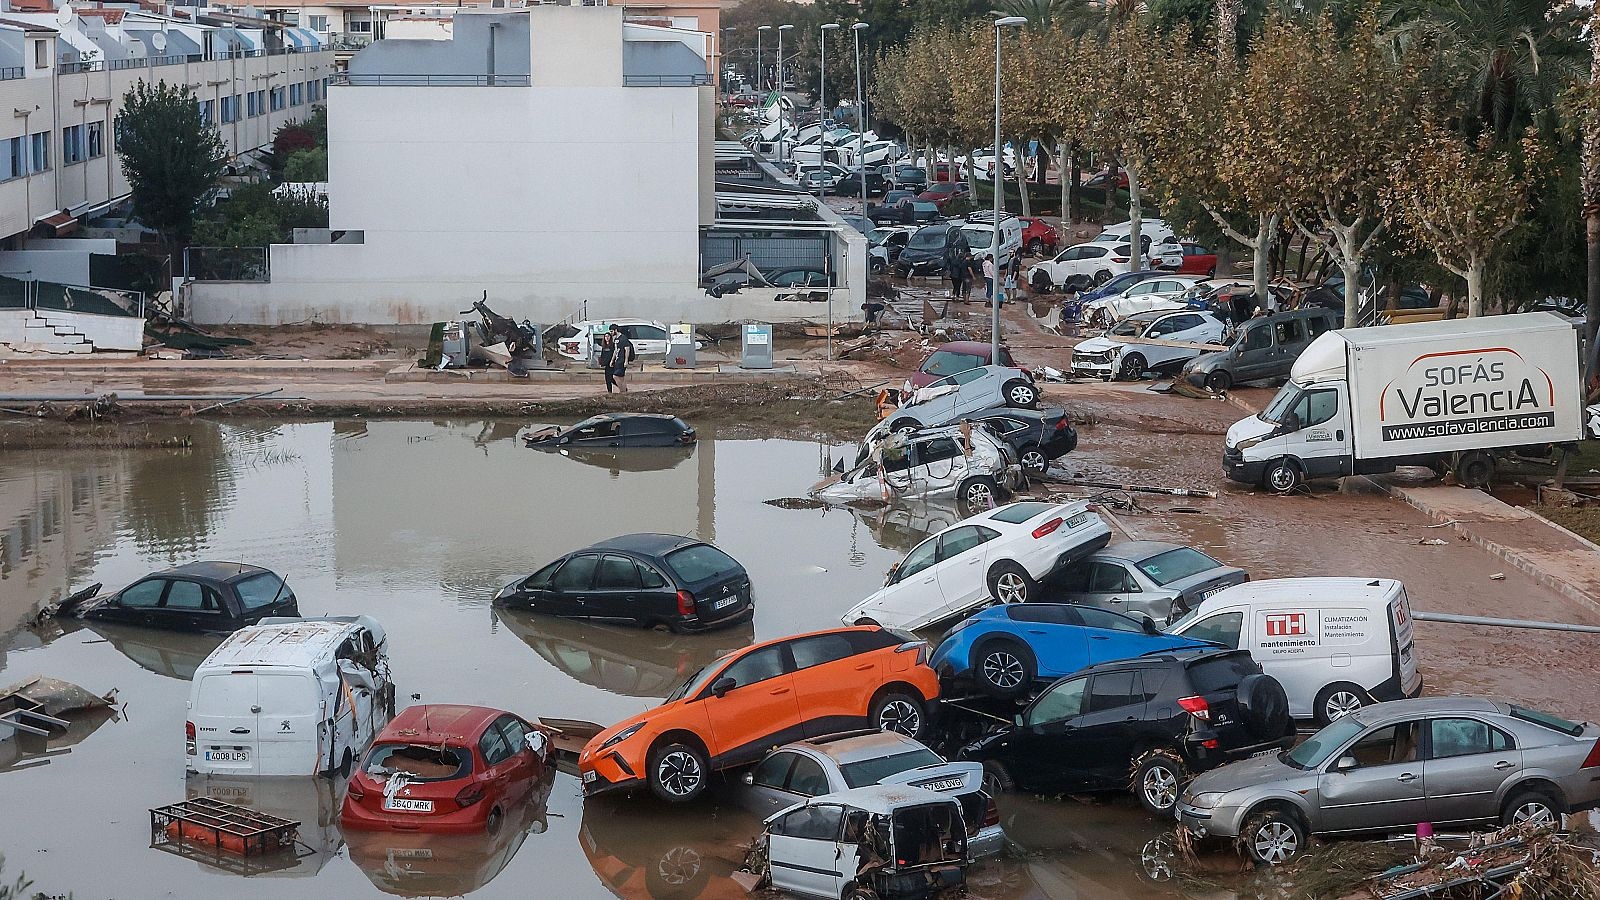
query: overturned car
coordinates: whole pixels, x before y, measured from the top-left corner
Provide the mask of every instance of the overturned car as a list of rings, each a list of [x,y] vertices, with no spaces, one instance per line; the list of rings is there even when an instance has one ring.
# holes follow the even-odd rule
[[[984,427],[961,424],[908,432],[895,432],[866,445],[855,466],[812,487],[809,495],[824,502],[841,503],[863,500],[920,499],[954,495],[962,504],[985,509],[995,505],[1003,493],[1024,487],[1027,479],[1011,447]]]

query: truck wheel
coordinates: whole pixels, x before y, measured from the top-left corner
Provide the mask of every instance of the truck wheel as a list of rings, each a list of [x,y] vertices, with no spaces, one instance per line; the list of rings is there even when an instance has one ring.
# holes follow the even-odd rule
[[[1304,476],[1297,462],[1285,456],[1273,461],[1267,468],[1263,476],[1263,483],[1266,488],[1280,494],[1290,493],[1301,487],[1304,482]]]
[[[1216,393],[1225,393],[1231,388],[1232,378],[1228,372],[1222,371],[1214,371],[1207,375],[1205,382],[1207,388]]]
[[[1486,488],[1492,483],[1495,470],[1494,457],[1487,452],[1479,450],[1462,453],[1453,467],[1458,482],[1465,487],[1478,488]]]

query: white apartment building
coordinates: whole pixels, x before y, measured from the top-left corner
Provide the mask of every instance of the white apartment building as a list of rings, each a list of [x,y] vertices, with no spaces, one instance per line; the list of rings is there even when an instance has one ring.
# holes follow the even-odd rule
[[[485,292],[498,313],[549,324],[586,313],[693,322],[811,319],[857,313],[865,288],[865,254],[860,236],[834,223],[811,221],[803,244],[834,281],[823,302],[779,300],[795,292],[766,288],[711,298],[699,285],[710,236],[727,233],[720,247],[760,231],[767,242],[786,240],[763,222],[732,232],[718,219],[714,175],[715,107],[710,69],[711,37],[700,31],[626,23],[622,7],[547,6],[516,10],[459,10],[447,39],[384,39],[355,55],[328,93],[330,229],[307,242],[267,248],[267,281],[191,283],[186,289],[186,311],[196,322],[272,324],[303,321],[414,325],[455,318]]]

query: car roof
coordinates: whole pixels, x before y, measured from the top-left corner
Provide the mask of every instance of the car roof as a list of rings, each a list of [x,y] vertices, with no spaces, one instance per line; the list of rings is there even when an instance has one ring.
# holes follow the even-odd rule
[[[1368,726],[1413,717],[1457,713],[1506,714],[1510,710],[1503,704],[1483,698],[1458,696],[1426,697],[1376,703],[1358,710],[1357,719]]]
[[[914,739],[894,731],[872,731],[868,732],[848,732],[835,736],[826,736],[792,743],[778,749],[799,748],[827,757],[840,766],[864,760],[875,759],[927,748]]]
[[[678,535],[655,533],[637,533],[618,536],[594,543],[583,549],[588,550],[619,550],[659,556],[686,546],[703,543],[699,539]]]
[[[597,326],[603,324],[608,326],[613,324],[620,325],[647,325],[661,327],[665,327],[662,322],[632,318],[616,318],[601,320],[587,320],[573,323],[573,328],[595,330]]]
[[[303,619],[271,620],[244,628],[232,634],[203,660],[200,669],[235,668],[243,666],[279,666],[297,668],[309,668],[327,659],[350,634],[361,627],[365,627],[381,641],[383,633],[381,626],[366,616]]]
[[[1143,561],[1162,553],[1177,549],[1183,549],[1186,545],[1158,541],[1136,540],[1115,543],[1095,552],[1093,557],[1132,562]]]
[[[976,355],[987,357],[991,348],[989,342],[967,341],[954,341],[944,343],[936,347],[933,352],[948,351],[952,352]],[[1008,349],[1003,346],[1002,350]]]
[[[1247,596],[1256,602],[1292,602],[1314,605],[1342,604],[1383,601],[1390,593],[1403,587],[1400,582],[1394,579],[1351,577],[1301,577],[1255,580],[1227,588],[1201,602],[1214,608],[1224,602],[1236,602]]]
[[[265,568],[242,563],[219,561],[198,561],[152,573],[164,576],[169,575],[202,578],[224,583],[260,574],[276,574]]]
[[[398,713],[377,738],[378,742],[396,742],[403,741],[422,744],[466,745],[480,734],[484,727],[506,712],[493,708],[452,704],[422,704],[408,707]]]

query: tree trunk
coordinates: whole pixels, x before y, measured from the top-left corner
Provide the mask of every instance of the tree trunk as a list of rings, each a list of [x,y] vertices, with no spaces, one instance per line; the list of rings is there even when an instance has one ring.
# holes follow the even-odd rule
[[[1341,253],[1339,262],[1344,278],[1345,327],[1356,327],[1362,324],[1358,318],[1359,306],[1359,295],[1360,261]]]
[[[964,167],[969,189],[969,195],[973,200],[970,202],[976,203],[977,193],[977,183],[972,151],[969,149],[966,154]],[[952,149],[951,154],[952,163],[954,158]],[[955,175],[952,172],[952,181]]]
[[[1600,109],[1594,108],[1596,90],[1600,88],[1600,28],[1592,19],[1588,25],[1591,56],[1589,107],[1585,112],[1582,134],[1581,194],[1586,236],[1586,299],[1585,332],[1588,344],[1588,358],[1584,373],[1584,397],[1597,374],[1597,363],[1600,359]]]
[[[1018,163],[1015,169],[1015,177],[1020,197],[1020,214],[1025,217],[1032,216],[1029,194],[1029,185],[1025,170],[1025,149],[1028,145],[1026,140],[1020,140],[1015,143],[1020,148],[1016,155]],[[1002,183],[1003,159],[997,151],[996,168],[996,184]]]
[[[1068,225],[1075,223],[1076,211],[1075,204],[1080,202],[1080,194],[1078,190],[1080,171],[1077,142],[1073,141],[1068,144],[1068,216]]]
[[[1063,142],[1057,144],[1057,155],[1056,164],[1060,194],[1060,215],[1063,231],[1071,226],[1073,219],[1071,205],[1072,199],[1069,178],[1069,170],[1071,166],[1069,159],[1068,144]],[[1066,246],[1066,235],[1062,233],[1060,244]]]
[[[1224,69],[1231,68],[1237,60],[1237,32],[1240,9],[1240,0],[1217,0],[1216,7],[1216,48],[1218,65]]]
[[[1103,188],[1104,203],[1102,208],[1101,223],[1105,225],[1111,224],[1115,211],[1115,199],[1121,166],[1117,163],[1112,161],[1107,168],[1107,183]]]
[[[1137,167],[1130,165],[1125,167],[1129,178],[1129,221],[1130,225],[1129,240],[1129,271],[1139,271],[1145,268],[1141,236],[1142,217],[1141,202],[1141,188],[1139,174]],[[1111,186],[1115,185],[1114,179]]]
[[[1258,303],[1266,306],[1268,295],[1268,286],[1272,267],[1271,258],[1277,226],[1277,214],[1258,213],[1258,228],[1253,246],[1253,267],[1252,271],[1253,289]]]
[[[1465,274],[1467,289],[1467,301],[1468,309],[1467,314],[1469,318],[1484,316],[1483,280],[1486,260],[1480,255],[1474,254],[1471,258]]]

